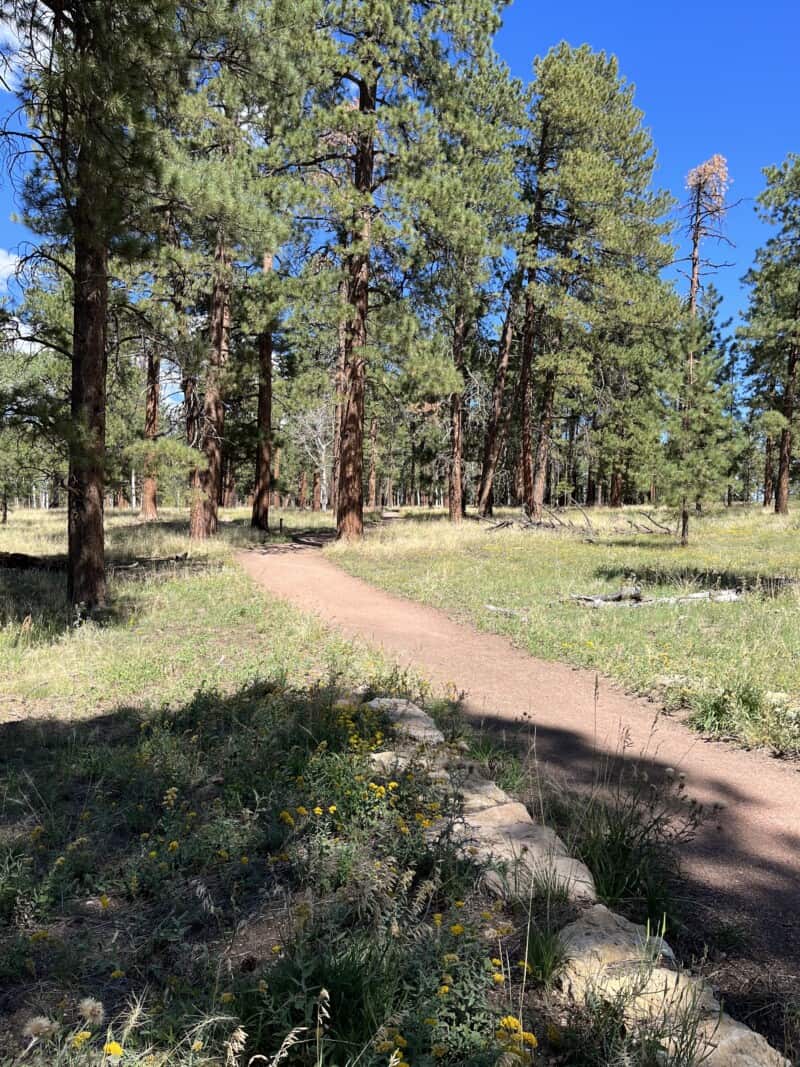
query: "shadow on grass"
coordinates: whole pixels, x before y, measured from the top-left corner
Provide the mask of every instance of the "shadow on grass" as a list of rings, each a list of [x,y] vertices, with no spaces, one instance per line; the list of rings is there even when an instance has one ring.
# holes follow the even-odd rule
[[[759,843],[746,840],[734,812],[752,801],[752,795],[727,786],[709,772],[708,783],[723,800],[725,811],[706,810],[695,831],[685,837],[665,841],[676,862],[673,869],[647,871],[647,864],[660,863],[659,854],[630,855],[642,843],[636,831],[626,838],[623,828],[633,793],[642,797],[641,813],[647,822],[647,796],[659,794],[675,829],[687,806],[674,791],[674,772],[658,755],[655,734],[652,751],[638,752],[589,743],[576,732],[522,723],[510,728],[507,719],[470,711],[468,704],[464,711],[478,723],[490,742],[482,757],[492,773],[501,774],[502,758],[492,768],[493,750],[510,752],[515,762],[507,788],[524,797],[533,814],[541,813],[590,867],[600,888],[604,880],[618,890],[620,871],[633,870],[643,875],[642,885],[608,904],[656,930],[667,919],[666,937],[684,963],[698,966],[719,990],[727,1011],[765,1035],[778,1048],[800,1042],[795,1006],[800,1005],[800,924],[797,919],[800,891],[796,867],[758,854]],[[788,826],[776,829],[775,838],[789,855],[800,853],[800,828]],[[595,798],[610,803],[612,816],[604,827],[604,839],[586,832],[594,828]]]
[[[143,1042],[162,1050],[203,1019],[204,1048],[220,1047],[240,1020],[248,1034],[247,1053],[274,1054],[292,1027],[314,1023],[321,988],[329,990],[330,1038],[351,1055],[373,1039],[378,1028],[428,983],[425,1016],[436,1003],[438,946],[405,928],[404,907],[419,924],[421,900],[432,910],[448,906],[429,881],[447,858],[413,818],[426,787],[410,776],[388,791],[367,790],[369,750],[380,745],[385,724],[373,708],[336,707],[333,685],[292,691],[279,679],[248,686],[231,695],[198,690],[183,706],[150,714],[124,707],[86,722],[23,721],[0,727],[0,1049],[17,1048],[22,1021],[39,1014],[73,1016],[78,999],[88,995],[102,1002],[110,1019],[135,996],[145,995]],[[315,1056],[298,1046],[287,1063],[316,1063]],[[448,893],[463,894],[455,860],[448,881]],[[400,888],[397,878],[404,870],[412,873]],[[404,837],[397,830],[397,820],[409,826]]]
[[[800,587],[800,578],[790,575],[763,574],[755,565],[746,571],[735,571],[682,564],[677,563],[673,565],[635,566],[637,580],[647,585],[690,585],[702,589],[722,589],[755,591],[767,596],[773,596]],[[602,566],[595,570],[595,576],[608,580],[629,581],[632,567]]]

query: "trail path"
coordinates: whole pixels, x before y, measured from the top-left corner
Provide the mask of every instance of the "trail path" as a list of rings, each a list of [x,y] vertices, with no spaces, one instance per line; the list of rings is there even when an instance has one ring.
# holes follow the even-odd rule
[[[631,740],[626,754],[660,778],[668,766],[685,773],[689,794],[705,804],[723,803],[720,831],[713,819],[686,850],[685,865],[694,895],[731,922],[744,923],[762,967],[777,967],[787,979],[800,975],[800,778],[798,765],[722,743],[706,741],[674,719],[658,714],[655,705],[626,694],[600,676],[595,720],[595,672],[537,659],[511,645],[504,637],[476,631],[437,610],[383,592],[335,567],[317,548],[293,545],[241,553],[238,558],[246,571],[269,592],[313,613],[348,635],[383,649],[391,660],[416,669],[437,686],[452,684],[466,693],[465,712],[491,726],[534,725],[538,755],[580,781],[590,781],[600,759],[618,754],[624,732]]]

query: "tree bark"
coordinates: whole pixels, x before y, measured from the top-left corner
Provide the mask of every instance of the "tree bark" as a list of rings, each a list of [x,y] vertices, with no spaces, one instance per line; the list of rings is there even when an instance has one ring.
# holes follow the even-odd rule
[[[452,523],[460,523],[463,517],[462,500],[464,494],[463,475],[463,392],[459,390],[450,395],[450,443],[451,449],[449,479],[449,518]],[[465,315],[462,307],[457,307],[455,313],[452,347],[452,353],[454,365],[459,374],[463,374],[464,366],[464,353],[467,329]]]
[[[368,508],[375,509],[377,505],[377,460],[378,438],[378,420],[376,416],[373,416],[370,424],[370,462],[368,486]]]
[[[609,499],[609,506],[613,508],[618,508],[622,506],[623,484],[623,480],[621,472],[614,468],[611,475]]]
[[[500,341],[498,361],[495,370],[490,414],[485,434],[481,474],[477,504],[479,514],[485,516],[491,513],[492,488],[499,460],[505,441],[511,410],[511,404],[506,405],[506,386],[513,343],[513,324],[517,294],[512,286]]]
[[[222,451],[224,432],[224,406],[222,388],[222,373],[228,358],[230,333],[230,280],[231,256],[223,235],[220,230],[215,253],[215,267],[211,298],[209,364],[205,382],[201,447],[205,457],[206,467],[198,472],[200,493],[193,498],[190,525],[190,537],[201,540],[216,534],[218,526],[218,501],[220,497],[222,470]]]
[[[334,515],[338,510],[338,485],[340,473],[343,403],[345,383],[345,369],[347,354],[347,323],[343,311],[348,305],[348,278],[344,275],[339,285],[340,311],[340,318],[337,331],[337,363],[334,377],[335,403],[333,421],[332,466],[330,505]]]
[[[363,533],[363,451],[371,233],[371,207],[366,201],[372,194],[374,163],[374,141],[372,132],[368,130],[358,134],[354,159],[354,186],[360,202],[354,227],[354,239],[347,257],[348,295],[351,311],[346,331],[339,473],[337,488],[337,533],[339,538],[348,539],[360,538]],[[359,112],[372,116],[376,110],[377,84],[362,79],[359,84]]]
[[[539,402],[538,437],[533,472],[533,481],[529,507],[530,516],[536,520],[542,518],[550,441],[554,415],[556,376],[554,369],[550,369],[546,373],[542,384]]]
[[[778,458],[778,470],[775,491],[775,514],[788,514],[790,470],[792,455],[792,422],[794,417],[795,399],[797,381],[798,361],[800,357],[800,346],[796,342],[790,349],[787,361],[787,370],[782,407],[782,412],[786,420],[786,424],[781,433]]]
[[[71,397],[72,434],[69,441],[68,506],[68,595],[71,605],[82,605],[89,611],[104,605],[106,598],[103,515],[105,464],[107,350],[106,345],[108,287],[107,250],[95,235],[96,229],[88,187],[78,196],[74,240],[73,343]]]
[[[300,510],[306,510],[308,499],[308,483],[307,472],[303,468],[299,482],[298,495],[298,506]]]
[[[773,440],[771,436],[767,435],[765,442],[765,455],[763,491],[764,495],[763,506],[766,508],[772,507],[774,499],[774,471]]]
[[[255,477],[251,518],[251,528],[269,532],[269,514],[271,483],[272,445],[272,373],[273,339],[272,329],[268,328],[258,336],[258,384],[257,435]],[[268,253],[263,256],[263,272],[268,273],[272,266],[272,256]]]
[[[147,344],[147,357],[144,434],[146,440],[152,442],[156,441],[158,429],[158,414],[160,379],[160,359],[153,344]],[[145,457],[142,487],[141,516],[145,522],[154,521],[158,518],[157,503],[157,477],[155,452],[148,452]]]
[[[321,479],[319,470],[315,470],[313,475],[312,488],[312,509],[315,513],[321,511]]]
[[[681,546],[687,546],[689,541],[689,511],[687,499],[685,496],[682,501],[681,514]]]

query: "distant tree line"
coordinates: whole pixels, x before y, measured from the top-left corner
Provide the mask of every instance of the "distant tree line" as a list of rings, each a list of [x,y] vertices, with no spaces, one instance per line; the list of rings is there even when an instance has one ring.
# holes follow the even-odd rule
[[[360,537],[366,508],[397,504],[445,507],[456,524],[470,505],[486,516],[497,504],[522,506],[534,520],[554,505],[668,504],[678,509],[687,541],[691,515],[710,501],[756,501],[785,514],[796,469],[793,450],[800,332],[800,156],[768,169],[758,208],[773,232],[745,280],[750,294],[745,326],[732,335],[709,279],[712,249],[723,237],[729,182],[725,160],[717,154],[690,172],[683,206],[654,186],[655,148],[615,57],[562,43],[535,61],[528,85],[513,79],[492,48],[504,4],[490,0],[206,0],[201,5],[164,0],[0,0],[0,13],[13,28],[4,75],[19,104],[5,120],[4,140],[26,222],[36,238],[20,261],[24,299],[5,309],[0,364],[0,499],[67,505],[70,601],[91,610],[105,601],[103,509],[125,503],[155,520],[160,500],[189,506],[192,538],[213,537],[221,509],[248,501],[254,527],[267,531],[275,504],[332,509],[340,537]],[[687,291],[666,277],[676,260],[676,227],[688,237]]]

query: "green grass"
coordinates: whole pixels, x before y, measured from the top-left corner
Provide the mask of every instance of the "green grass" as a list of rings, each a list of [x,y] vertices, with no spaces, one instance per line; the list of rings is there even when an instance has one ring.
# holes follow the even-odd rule
[[[243,1065],[255,1054],[270,1058],[284,1045],[286,1065],[383,1067],[403,1047],[415,1065],[458,1064],[487,1067],[497,1059],[496,1022],[502,996],[486,944],[478,870],[459,856],[452,843],[455,800],[413,767],[391,784],[371,772],[368,752],[391,744],[391,728],[375,713],[336,701],[350,686],[365,683],[379,693],[419,696],[419,683],[364,647],[345,641],[288,606],[264,597],[232,562],[232,548],[252,540],[244,524],[228,526],[214,543],[189,546],[184,514],[145,528],[128,515],[111,515],[107,526],[110,559],[191,552],[191,565],[119,572],[111,576],[109,612],[103,622],[69,627],[63,603],[63,576],[54,572],[3,572],[0,688],[0,1064],[13,1063],[32,1041],[25,1063],[78,1067],[114,1062],[115,1041],[131,1065]],[[16,513],[2,533],[0,549],[52,555],[63,551],[63,516]],[[494,909],[495,922],[505,928],[503,909]],[[307,516],[285,516],[305,527]]]
[[[692,545],[681,549],[669,535],[633,536],[613,531],[625,522],[621,515],[602,514],[594,543],[586,543],[582,529],[571,532],[488,530],[485,525],[469,522],[456,529],[444,521],[397,521],[371,533],[360,546],[333,545],[326,551],[345,569],[390,591],[433,605],[486,630],[502,633],[537,656],[600,670],[636,693],[656,694],[670,709],[687,708],[696,727],[718,736],[732,736],[747,745],[767,745],[779,753],[800,753],[800,683],[796,666],[800,655],[800,618],[797,589],[771,596],[757,590],[775,576],[800,577],[800,526],[796,512],[784,519],[754,508],[725,511],[692,520]],[[648,595],[669,595],[734,586],[742,579],[757,588],[742,601],[590,610],[569,601],[570,593],[609,593],[617,590],[634,573]],[[486,604],[515,611],[528,618],[503,616],[488,611]]]

